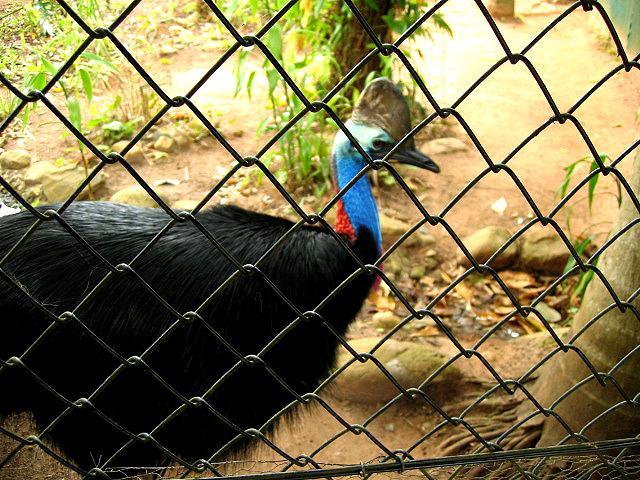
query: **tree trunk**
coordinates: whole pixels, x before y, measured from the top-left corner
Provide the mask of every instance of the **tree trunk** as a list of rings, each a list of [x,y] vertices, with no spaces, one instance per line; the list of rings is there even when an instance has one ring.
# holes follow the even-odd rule
[[[372,39],[355,16],[350,14],[341,38],[336,47],[335,52],[336,63],[342,70],[333,72],[334,84],[338,81],[369,52],[373,43]],[[376,35],[383,42],[387,42],[389,35],[389,28],[382,17],[390,12],[392,5],[392,0],[376,0],[377,9],[371,6],[372,2],[359,1],[356,5],[363,16],[372,28]],[[380,71],[381,65],[379,57],[375,56],[359,72],[353,86],[360,90],[364,89],[364,82],[368,74],[374,71]],[[340,4],[337,8],[341,8]]]
[[[634,437],[640,433],[640,408],[633,408],[624,403],[618,408],[601,416],[609,408],[625,400],[611,380],[606,380],[606,386],[601,386],[575,351],[570,350],[566,353],[559,352],[542,368],[539,377],[531,389],[535,397],[545,409],[580,381],[591,376],[590,380],[563,399],[554,409],[568,424],[574,432],[579,432],[590,422],[594,422],[582,432],[590,440],[599,440]],[[585,294],[583,302],[573,322],[570,339],[587,324],[591,323],[573,344],[582,350],[598,372],[608,372],[622,359],[640,345],[640,320],[628,309],[623,313],[616,307],[602,315],[603,310],[615,303],[599,277],[595,276]],[[640,225],[636,225],[615,241],[601,256],[598,266],[620,299],[625,302],[640,286]],[[619,387],[632,400],[640,391],[640,351],[631,355],[612,375]],[[568,435],[567,430],[554,417],[547,417],[544,422],[542,434],[537,446],[555,445]],[[616,224],[612,230],[612,235],[638,218],[639,213],[629,198],[625,196]],[[630,184],[636,198],[640,192],[640,153],[635,160],[633,177]],[[526,400],[519,411],[533,411],[532,404]],[[640,301],[636,300],[632,303],[637,309],[640,305]]]

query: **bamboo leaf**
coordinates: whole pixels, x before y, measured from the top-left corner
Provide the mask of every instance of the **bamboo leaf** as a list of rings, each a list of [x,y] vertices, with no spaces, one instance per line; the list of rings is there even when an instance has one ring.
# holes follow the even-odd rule
[[[571,179],[577,166],[585,160],[584,158],[579,160],[568,165],[565,169],[566,174],[564,179],[559,189],[559,193],[560,199],[565,198]]]
[[[83,52],[80,56],[89,60],[91,60],[101,64],[107,67],[114,72],[119,72],[118,68],[110,61],[98,55],[91,52]]]
[[[69,113],[69,119],[74,127],[81,132],[81,115],[80,104],[75,96],[70,96],[67,100],[67,105]]]
[[[32,88],[37,90],[41,90],[45,88],[46,82],[46,73],[42,71],[41,71],[26,82],[28,86]]]
[[[255,70],[250,73],[246,83],[246,91],[249,99],[251,100],[252,98],[251,91],[252,93],[252,86],[254,79],[256,75],[256,71]]]
[[[593,239],[590,235],[589,237],[581,241],[574,245],[576,252],[579,256],[582,256],[586,250],[588,246],[592,243]],[[573,256],[570,256],[564,269],[562,274],[565,274],[575,266],[577,262]]]
[[[92,82],[90,74],[83,68],[78,68],[78,74],[80,78],[83,88],[89,102],[91,102],[93,97]]]
[[[58,71],[58,69],[47,59],[46,58],[43,54],[39,53],[39,57],[45,68],[51,75],[55,75]]]
[[[600,177],[600,173],[598,173],[589,179],[588,186],[588,196],[589,210],[591,211],[592,207],[595,190]],[[594,171],[599,168],[598,164],[594,159],[590,166],[590,173]]]
[[[282,60],[282,28],[277,24],[270,28],[265,36],[265,43],[266,45],[277,60]]]

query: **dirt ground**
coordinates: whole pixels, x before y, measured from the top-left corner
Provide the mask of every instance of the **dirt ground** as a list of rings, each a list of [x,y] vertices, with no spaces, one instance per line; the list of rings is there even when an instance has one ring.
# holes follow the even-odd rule
[[[432,156],[443,170],[439,175],[401,168],[416,188],[419,198],[430,213],[442,215],[459,236],[464,236],[487,225],[500,225],[515,231],[534,212],[511,177],[504,173],[488,174],[460,199],[455,196],[488,166],[462,126],[453,118],[446,119],[447,129],[467,144],[466,151]],[[523,61],[514,65],[504,64],[456,108],[493,162],[500,162],[554,113]],[[505,54],[472,0],[449,1],[442,11],[454,32],[453,37],[439,33],[412,41],[414,63],[441,107],[451,105],[484,72]],[[577,10],[526,54],[562,113],[572,106],[592,85],[620,62],[601,35],[594,15]],[[557,201],[556,192],[565,178],[564,167],[590,154],[585,142],[571,122],[549,126],[507,162],[543,214],[549,213]],[[637,139],[636,115],[640,104],[640,77],[636,70],[618,73],[574,112],[596,149],[614,159]],[[179,185],[158,187],[171,201],[202,198],[231,166],[232,159],[219,144],[208,137],[154,162],[149,159],[135,169],[151,184],[166,179],[179,179]],[[265,139],[254,135],[266,110],[265,99],[259,95],[251,100],[235,96],[232,66],[224,66],[193,99],[214,114],[233,146],[243,155],[254,154]],[[407,449],[442,420],[425,402],[403,402],[370,419],[380,406],[341,401],[327,395],[331,407],[350,423],[364,425],[390,449]],[[524,335],[511,340],[508,332],[493,336],[479,350],[504,378],[517,378],[549,349],[545,334]],[[615,184],[610,177],[600,181],[591,214],[583,191],[555,217],[564,225],[569,217],[574,237],[587,230],[603,241],[616,214]],[[322,408],[311,407],[302,410],[296,423],[279,429],[272,441],[291,455],[308,454],[344,428]],[[166,66],[145,58],[144,64],[170,95],[182,94],[199,78],[219,53],[215,48],[188,47],[175,52]],[[10,145],[23,146],[42,159],[63,155],[69,141],[61,141],[62,127],[41,107],[30,122],[32,135],[12,140]],[[515,20],[497,22],[512,51],[518,52],[555,17],[552,13],[534,13],[553,9],[553,5],[530,1]],[[382,456],[381,448],[364,435],[346,434],[313,456],[317,462],[332,465],[365,462]],[[495,382],[488,371],[478,360],[461,360],[458,365],[464,373],[465,383],[442,396],[444,407],[451,415],[460,414],[463,406]],[[211,204],[223,199],[245,207],[287,214],[287,205],[275,188],[266,182],[229,190],[224,197],[215,196]],[[420,214],[397,185],[377,192],[381,211],[411,223],[420,220]],[[230,459],[239,462],[231,471],[275,471],[283,458],[264,446],[248,458]],[[437,238],[435,250],[444,270],[455,256],[458,248],[443,227],[422,227]],[[415,459],[441,455],[440,443],[457,431],[449,426],[415,447],[411,452]],[[108,166],[108,187],[99,194],[104,198],[136,181],[119,165]],[[369,323],[372,306],[368,303],[349,335],[354,338],[381,334]],[[452,356],[457,350],[444,336],[414,338]],[[471,329],[458,332],[465,347],[474,345],[482,331]],[[292,192],[295,199],[311,209],[320,205],[302,192]],[[4,469],[17,478],[24,478],[25,465],[17,461],[15,470]],[[633,153],[620,162],[620,170],[628,175],[633,161]],[[56,468],[37,478],[75,478],[57,472]],[[490,207],[502,197],[507,208],[499,213]]]

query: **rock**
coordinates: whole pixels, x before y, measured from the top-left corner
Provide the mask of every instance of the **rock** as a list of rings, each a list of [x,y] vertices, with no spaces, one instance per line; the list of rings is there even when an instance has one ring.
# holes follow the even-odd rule
[[[159,206],[156,202],[141,185],[135,185],[123,189],[115,193],[110,200],[113,202],[145,207],[159,208]],[[160,193],[156,192],[165,203],[168,203],[167,199]]]
[[[504,245],[511,236],[510,232],[504,228],[493,226],[489,226],[475,232],[462,240],[464,244],[478,263],[485,263],[498,249]],[[492,267],[497,269],[507,267],[513,264],[518,255],[518,243],[513,243],[497,258],[491,263]],[[465,255],[460,251],[457,256],[457,263],[468,268],[471,264]]]
[[[42,194],[48,202],[59,202],[67,200],[85,179],[85,174],[84,169],[75,167],[67,168],[63,167],[44,177],[42,181]],[[104,183],[106,177],[101,171],[90,184],[93,192],[97,191]],[[82,200],[88,198],[89,194],[89,190],[86,186],[83,191],[78,195],[77,199]]]
[[[8,150],[0,154],[0,165],[3,169],[12,170],[22,169],[28,167],[31,163],[31,156],[28,151],[21,149],[17,149],[13,150]]]
[[[85,175],[84,168],[76,166],[69,166],[57,167],[52,163],[45,161],[40,161],[32,164],[26,172],[24,180],[27,187],[41,188],[39,194],[44,201],[53,202],[60,202],[68,199],[85,179]],[[91,183],[92,190],[95,192],[103,185],[106,178],[104,173],[100,172]],[[78,195],[77,199],[81,200],[87,198],[90,190],[86,188]],[[36,192],[35,188],[30,191]]]
[[[164,152],[168,152],[172,150],[175,145],[175,141],[172,137],[161,135],[157,139],[153,144],[153,148],[159,151]]]
[[[514,17],[515,11],[515,0],[489,0],[487,4],[487,8],[491,15],[495,17]]]
[[[42,183],[43,178],[57,170],[57,167],[53,163],[46,161],[39,161],[33,163],[26,172],[24,179],[27,186],[37,185]]]
[[[126,153],[125,158],[130,164],[137,164],[144,159],[144,153],[139,142]],[[130,142],[126,140],[122,140],[113,144],[111,151],[120,153]]]
[[[159,52],[160,52],[161,55],[171,55],[177,52],[177,49],[167,44],[163,44],[160,48]]]
[[[186,124],[190,131],[193,138],[197,140],[203,137],[211,135],[211,133],[203,123],[197,118],[194,118]]]
[[[21,210],[18,208],[11,207],[6,205],[0,200],[0,217],[12,215],[20,212]]]
[[[385,330],[389,330],[393,328],[399,324],[403,319],[390,311],[382,311],[380,312],[376,312],[372,317],[372,321],[375,327],[384,329]]]
[[[190,138],[186,135],[182,134],[177,134],[174,138],[175,141],[178,147],[181,148],[185,147],[191,142]]]
[[[401,261],[397,255],[393,255],[384,262],[384,267],[385,273],[397,274],[403,272],[403,266]]]
[[[190,211],[194,209],[199,203],[199,201],[197,200],[190,200],[182,199],[184,200],[179,200],[173,203],[171,207],[173,210],[182,211]]]
[[[559,323],[562,319],[562,315],[556,310],[543,302],[537,304],[535,307],[548,323]],[[531,314],[534,318],[538,318],[536,314]]]
[[[396,240],[407,231],[412,227],[405,222],[388,216],[383,213],[379,213],[379,219],[383,238],[387,242],[391,242]]]
[[[436,243],[436,239],[431,234],[418,231],[413,233],[409,238],[407,238],[403,244],[410,247],[417,247],[421,248],[423,247],[430,248],[434,247]]]
[[[422,260],[422,264],[427,272],[433,271],[434,270],[439,267],[441,262],[435,257],[431,256],[427,256]]]
[[[562,240],[553,229],[539,229],[525,235],[521,247],[519,264],[524,271],[535,271],[553,274],[561,274],[568,260],[570,253],[566,246]]]
[[[409,273],[409,277],[412,279],[417,280],[421,279],[422,277],[426,275],[426,267],[423,265],[417,265],[413,267],[412,267]]]
[[[432,346],[389,339],[373,354],[404,388],[417,387],[447,361],[447,357],[436,351]],[[401,392],[397,388],[371,360],[364,363],[354,362],[335,379],[331,393],[337,398],[356,402],[375,403],[387,402]],[[451,365],[432,380],[426,391],[436,402],[440,402],[446,397],[450,398],[453,388],[461,378],[461,372],[455,365]],[[368,352],[380,340],[377,338],[362,338],[350,342],[351,346],[360,353]],[[341,366],[353,357],[347,350],[341,349],[337,365]]]
[[[432,140],[424,143],[420,148],[420,150],[430,155],[448,154],[467,150],[468,148],[466,144],[460,139],[453,137],[446,137]]]

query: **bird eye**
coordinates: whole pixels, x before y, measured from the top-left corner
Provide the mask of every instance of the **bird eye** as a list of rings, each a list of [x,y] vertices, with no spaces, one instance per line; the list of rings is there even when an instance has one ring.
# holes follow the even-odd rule
[[[389,145],[388,143],[384,141],[379,139],[375,139],[372,144],[375,150],[381,150],[389,147]]]

